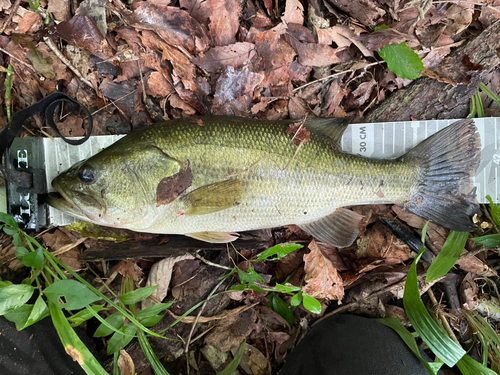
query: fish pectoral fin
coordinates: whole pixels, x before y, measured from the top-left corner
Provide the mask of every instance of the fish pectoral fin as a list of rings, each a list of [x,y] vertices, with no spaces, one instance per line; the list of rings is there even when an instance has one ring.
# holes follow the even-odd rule
[[[226,243],[231,242],[238,239],[238,233],[215,232],[199,232],[195,233],[189,233],[184,235],[201,241],[212,243]]]
[[[241,180],[235,179],[230,179],[203,186],[187,194],[180,199],[186,206],[185,215],[202,215],[220,211],[240,204],[244,189],[244,184]]]
[[[362,216],[350,210],[343,208],[338,208],[335,212],[314,222],[299,225],[299,227],[312,235],[312,236],[321,241],[337,247],[346,247],[351,245],[359,234],[359,223],[362,218]]]

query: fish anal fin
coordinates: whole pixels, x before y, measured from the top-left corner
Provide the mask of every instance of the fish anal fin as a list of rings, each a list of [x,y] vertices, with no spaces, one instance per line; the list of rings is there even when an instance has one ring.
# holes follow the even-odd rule
[[[359,223],[362,218],[362,216],[350,210],[343,208],[338,208],[335,212],[314,222],[299,225],[299,227],[312,235],[312,236],[321,241],[337,247],[346,247],[351,245],[359,234]]]
[[[237,233],[215,232],[199,232],[195,233],[189,233],[184,235],[201,241],[212,243],[226,243],[231,242],[239,238]]]
[[[236,179],[230,179],[203,186],[187,194],[181,198],[182,202],[186,205],[185,215],[202,215],[220,211],[240,204],[245,187],[243,181]]]

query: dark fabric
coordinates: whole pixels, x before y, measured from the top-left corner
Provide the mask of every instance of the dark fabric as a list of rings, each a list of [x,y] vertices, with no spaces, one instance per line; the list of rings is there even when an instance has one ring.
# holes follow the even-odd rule
[[[374,320],[352,315],[335,315],[315,325],[305,337],[286,358],[286,363],[278,375],[428,375],[429,373],[402,340],[396,332]]]
[[[17,331],[14,323],[7,321],[4,317],[0,317],[0,374],[5,375],[68,375],[72,374],[79,375],[84,375],[85,371],[65,352],[60,340],[50,318],[46,318],[21,331]],[[92,344],[91,340],[87,338],[86,345]]]

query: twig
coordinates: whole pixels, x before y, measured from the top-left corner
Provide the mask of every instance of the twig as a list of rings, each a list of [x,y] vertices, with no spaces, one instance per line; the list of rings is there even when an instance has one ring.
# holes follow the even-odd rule
[[[441,321],[443,326],[448,334],[452,340],[460,346],[461,346],[460,342],[458,340],[452,330],[443,312],[440,308],[440,305],[437,300],[432,290],[432,288],[427,289],[427,293],[433,305],[436,309],[436,313]]]
[[[127,94],[126,94],[119,98],[113,101],[112,101],[106,105],[100,108],[91,114],[94,115],[99,112],[103,110],[109,106],[114,104],[115,103],[128,96],[136,92],[137,90],[138,89],[134,89],[133,91]]]
[[[217,264],[210,261],[209,261],[201,256],[197,253],[194,256],[198,259],[207,264],[208,265],[220,268],[231,271],[233,270],[233,268]]]
[[[146,95],[146,91],[144,82],[143,77],[142,71],[140,63],[140,61],[138,58],[137,62],[140,75],[141,82],[142,88],[143,93],[142,91],[143,102],[146,103],[147,98]]]
[[[9,16],[7,18],[4,23],[0,28],[0,33],[3,33],[8,25],[9,25],[13,17],[16,13],[19,6],[21,2],[21,0],[16,0],[12,7],[11,7]]]
[[[201,307],[199,312],[196,317],[196,319],[192,326],[186,342],[185,347],[184,353],[186,357],[187,375],[189,375],[190,369],[189,364],[189,360],[188,355],[189,347],[193,333],[198,321],[200,318],[202,313],[208,302],[216,291],[226,280],[227,279],[222,279],[212,290]]]
[[[43,40],[60,60],[84,83],[88,86],[93,89],[95,89],[91,82],[84,78],[83,76],[72,64],[59,50],[57,47],[49,37],[44,37]]]
[[[23,61],[18,58],[4,49],[2,48],[0,48],[0,52],[4,53],[11,57],[13,59],[22,64],[26,66],[33,71],[36,72],[36,71],[34,68],[34,67]]]

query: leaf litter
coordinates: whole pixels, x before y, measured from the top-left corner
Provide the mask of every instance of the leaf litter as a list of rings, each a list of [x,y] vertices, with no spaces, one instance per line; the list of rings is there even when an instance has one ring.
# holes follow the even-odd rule
[[[425,76],[448,84],[467,83],[468,71],[484,69],[464,55],[461,69],[448,63],[452,50],[500,19],[500,1],[447,3],[424,1],[401,2],[330,0],[243,1],[223,0],[138,1],[127,5],[119,1],[86,0],[78,6],[68,0],[50,0],[34,11],[23,2],[12,14],[11,3],[0,1],[3,13],[0,58],[3,66],[13,65],[13,110],[31,105],[56,89],[68,93],[96,112],[96,134],[114,134],[140,128],[157,121],[203,114],[233,115],[266,119],[297,119],[288,130],[298,148],[309,139],[310,133],[302,124],[306,117],[351,117],[377,105],[391,93],[412,83],[395,75],[379,57],[380,48],[403,43],[422,58]],[[191,357],[199,370],[211,365],[211,373],[222,370],[236,354],[242,341],[247,343],[240,369],[246,374],[275,374],[300,335],[299,322],[312,322],[317,316],[291,300],[300,298],[285,288],[298,287],[305,296],[319,298],[322,307],[343,303],[339,311],[351,311],[378,317],[395,316],[409,325],[401,302],[404,280],[416,252],[377,220],[383,216],[395,217],[417,237],[425,222],[395,205],[374,205],[353,208],[364,217],[357,242],[347,249],[336,249],[310,239],[307,234],[294,225],[257,234],[269,244],[298,242],[305,247],[274,261],[247,262],[261,253],[257,248],[222,251],[217,257],[208,250],[201,252],[208,265],[187,255],[186,259],[173,257],[161,261],[139,256],[133,260],[92,262],[93,273],[84,269],[76,254],[84,249],[90,249],[105,238],[139,242],[131,234],[99,232],[94,240],[61,228],[43,234],[44,245],[55,251],[68,249],[64,261],[99,285],[105,283],[118,292],[122,278],[131,278],[138,288],[147,285],[145,275],[149,275],[149,284],[162,284],[154,299],[175,298],[177,302],[164,317],[166,326],[204,299],[235,264],[244,273],[253,271],[254,282],[244,291],[233,290],[208,302],[197,322],[191,314],[171,333],[185,339],[196,323],[189,351],[203,354]],[[474,309],[488,316],[488,301],[499,297],[490,279],[496,277],[496,257],[481,245],[468,241],[452,272],[463,280],[456,296],[448,299],[462,297],[464,309]],[[450,231],[429,223],[426,244],[433,257],[438,255]],[[183,367],[182,348],[151,339],[157,353]],[[83,135],[82,120],[70,114],[61,118],[61,133],[68,136]],[[163,204],[175,198],[167,193],[170,185],[181,184],[178,194],[190,184],[190,175],[181,173],[175,181],[164,181],[166,189],[159,189],[158,203]],[[437,292],[447,293],[448,283],[426,284],[420,272],[418,277],[421,293],[431,287]],[[40,117],[28,124],[25,136],[45,132]],[[238,279],[232,276],[226,278],[225,290],[237,285]],[[450,316],[453,328],[465,324],[460,316]],[[137,373],[148,369],[147,362],[135,361]],[[283,316],[291,316],[277,305],[289,310],[296,324],[291,326]],[[498,92],[498,73],[494,73],[492,90]],[[221,362],[214,361],[214,353],[227,359]],[[157,237],[158,242],[168,246],[168,239]],[[264,290],[278,284],[286,289]],[[492,327],[498,331],[498,321],[491,320]],[[126,351],[135,359],[133,346]],[[42,39],[48,37],[56,49]],[[285,305],[272,304],[279,298]]]

